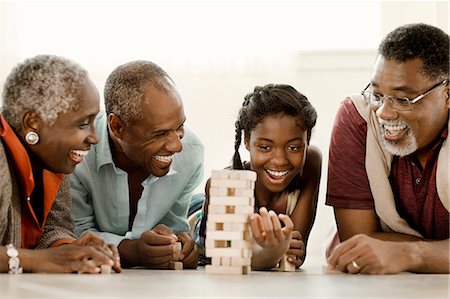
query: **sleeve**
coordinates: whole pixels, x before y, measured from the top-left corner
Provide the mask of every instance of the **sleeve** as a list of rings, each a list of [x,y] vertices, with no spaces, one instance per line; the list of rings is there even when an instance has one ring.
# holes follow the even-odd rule
[[[162,223],[172,228],[174,232],[185,232],[189,231],[189,225],[187,219],[189,209],[194,190],[199,186],[203,179],[204,171],[203,160],[204,162],[204,153],[203,148],[199,153],[198,161],[199,161],[187,183],[180,194],[180,196],[176,202],[173,205],[170,210],[162,220],[161,223]]]
[[[99,231],[95,227],[95,218],[92,204],[92,200],[87,189],[83,185],[76,171],[70,175],[70,177],[72,200],[73,205],[72,210],[72,214],[74,219],[75,227],[75,234],[79,237],[85,230],[91,230],[97,232]]]
[[[373,197],[371,193],[365,166],[367,124],[357,111],[351,99],[347,98],[342,103],[337,113],[334,124],[331,136],[329,152],[326,204],[337,208],[360,209],[374,209]]]
[[[47,248],[53,246],[57,246],[66,243],[70,243],[75,240],[73,220],[70,213],[71,211],[71,206],[70,185],[68,176],[65,176],[58,191],[54,202],[46,220],[44,231],[36,248]]]
[[[89,230],[94,232],[103,238],[106,243],[118,246],[123,239],[131,239],[131,233],[130,231],[123,235],[119,235],[112,233],[99,231],[96,221],[93,205],[92,198],[88,189],[83,185],[82,180],[77,170],[70,175],[70,181],[73,207],[72,208],[72,215],[74,219],[75,227],[75,234],[79,237],[84,232]]]

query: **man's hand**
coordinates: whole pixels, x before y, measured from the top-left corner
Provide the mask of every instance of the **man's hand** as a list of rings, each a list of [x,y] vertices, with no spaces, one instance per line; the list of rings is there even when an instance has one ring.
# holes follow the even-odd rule
[[[359,234],[345,241],[337,246],[328,259],[328,263],[331,267],[340,271],[349,273],[376,274],[393,274],[408,270],[409,267],[412,263],[412,258],[410,250],[408,250],[408,242],[399,242],[383,241],[372,238],[366,235]]]
[[[199,254],[199,250],[195,242],[192,238],[189,233],[185,232],[182,232],[177,234],[178,239],[181,243],[182,245],[182,249],[180,259],[181,262],[183,262],[183,267],[187,269],[196,269],[198,265]]]
[[[173,246],[178,241],[178,237],[174,234],[170,228],[162,224],[158,224],[154,228],[143,233],[139,239],[135,240],[123,240],[119,245],[119,251],[124,265],[128,267],[139,266],[155,269],[168,269],[169,263],[172,259],[173,255]]]

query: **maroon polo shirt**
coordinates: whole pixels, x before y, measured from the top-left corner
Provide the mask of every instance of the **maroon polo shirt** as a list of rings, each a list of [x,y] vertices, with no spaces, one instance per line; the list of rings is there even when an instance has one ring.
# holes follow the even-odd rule
[[[347,98],[342,103],[336,116],[330,144],[326,204],[337,208],[358,209],[374,209],[374,202],[371,192],[365,168],[365,159],[367,124],[357,111],[351,100]],[[428,156],[426,165],[423,170],[414,154],[404,157],[394,156],[391,166],[390,180],[398,212],[402,218],[406,220],[410,226],[422,234],[424,238],[441,240],[449,238],[449,213],[442,204],[437,193],[436,182],[437,160],[439,152],[448,134],[447,127],[436,140]]]

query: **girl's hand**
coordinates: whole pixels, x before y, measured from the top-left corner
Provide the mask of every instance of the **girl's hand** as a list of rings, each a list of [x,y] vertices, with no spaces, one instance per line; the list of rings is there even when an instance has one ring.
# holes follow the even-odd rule
[[[289,248],[293,226],[292,220],[287,216],[283,214],[276,215],[274,211],[269,211],[264,207],[259,210],[260,214],[253,214],[251,218],[251,226],[254,238],[258,245],[259,245],[263,248],[268,248],[277,249],[283,253],[285,253]],[[280,222],[283,222],[284,226],[283,228]]]
[[[301,233],[298,231],[292,231],[292,239],[290,245],[290,247],[286,254],[287,254],[292,257],[288,257],[288,261],[293,264],[294,264],[296,268],[300,267],[303,263],[304,262],[305,250],[304,242],[303,242]]]

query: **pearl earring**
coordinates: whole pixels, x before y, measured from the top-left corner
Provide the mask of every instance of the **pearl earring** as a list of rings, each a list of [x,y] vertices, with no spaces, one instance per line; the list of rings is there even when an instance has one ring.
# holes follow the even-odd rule
[[[32,132],[28,132],[25,137],[26,142],[30,145],[34,145],[38,143],[39,141],[39,136],[36,132],[30,131]]]

